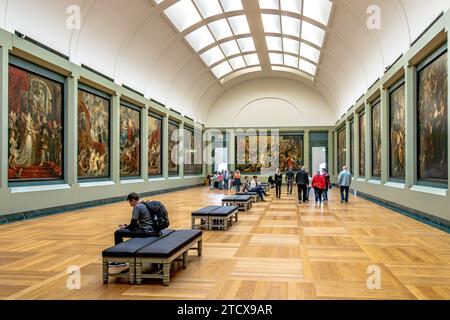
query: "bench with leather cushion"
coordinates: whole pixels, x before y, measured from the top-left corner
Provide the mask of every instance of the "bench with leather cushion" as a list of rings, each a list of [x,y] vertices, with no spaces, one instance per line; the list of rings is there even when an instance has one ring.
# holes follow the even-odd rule
[[[210,213],[211,216],[227,216],[238,210],[238,206],[222,206]]]
[[[208,215],[216,210],[220,208],[222,208],[222,206],[209,206],[192,212],[192,216],[203,216]]]
[[[256,196],[259,194],[256,192],[240,192],[235,194],[237,195],[235,196],[248,196],[246,195],[252,196]]]
[[[226,197],[225,197],[222,199],[223,203],[224,201],[227,202],[231,202],[236,201],[236,199],[240,196],[228,196]]]
[[[239,196],[233,201],[240,202],[246,202],[251,201],[253,197],[249,195],[241,195],[243,196]]]
[[[171,233],[157,241],[150,244],[145,247],[138,250],[135,255],[137,257],[148,257],[146,258],[155,257],[160,257],[165,258],[171,256],[184,247],[193,241],[201,237],[202,235],[202,230],[178,230]]]
[[[134,257],[136,252],[141,249],[153,243],[158,241],[171,234],[176,231],[172,230],[163,230],[161,236],[153,236],[145,238],[134,238],[107,249],[102,252],[102,257],[120,257],[120,258],[124,257],[128,258],[129,257]]]

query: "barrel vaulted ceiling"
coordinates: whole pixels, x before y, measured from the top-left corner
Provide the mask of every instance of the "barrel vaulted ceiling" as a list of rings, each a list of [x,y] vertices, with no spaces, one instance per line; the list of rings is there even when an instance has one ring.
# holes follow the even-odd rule
[[[0,0],[0,27],[11,32],[18,31],[66,55],[73,63],[86,65],[143,94],[200,121],[204,121],[212,104],[227,91],[243,82],[260,78],[286,78],[305,84],[325,98],[337,120],[384,72],[385,68],[394,62],[438,15],[449,8],[449,0],[213,0]],[[68,8],[74,5],[81,9],[81,28],[73,30],[67,28]],[[368,10],[374,6],[380,9],[380,30],[367,28]]]

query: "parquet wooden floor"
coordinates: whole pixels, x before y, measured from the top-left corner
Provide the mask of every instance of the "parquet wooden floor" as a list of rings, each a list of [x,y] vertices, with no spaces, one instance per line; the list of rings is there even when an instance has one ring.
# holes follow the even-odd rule
[[[281,200],[274,199],[272,190],[267,202],[257,203],[250,212],[240,213],[239,222],[227,231],[204,232],[204,250],[201,259],[192,252],[188,269],[179,269],[173,275],[171,285],[165,288],[158,280],[145,280],[143,286],[130,286],[126,281],[113,279],[108,286],[101,283],[101,251],[113,244],[113,233],[119,224],[129,222],[131,208],[124,202],[4,226],[0,226],[0,299],[450,299],[450,235],[362,199],[353,197],[349,205],[340,204],[336,189],[330,195],[331,200],[321,208],[316,208],[313,203],[297,205],[293,196],[283,195]],[[223,194],[202,187],[158,196],[155,198],[166,204],[170,215],[172,229],[190,228],[190,212],[207,205],[220,205]],[[75,265],[81,269],[81,290],[69,290],[66,284],[68,280],[67,267]],[[381,289],[371,289],[367,286],[369,266],[378,266],[381,277]]]

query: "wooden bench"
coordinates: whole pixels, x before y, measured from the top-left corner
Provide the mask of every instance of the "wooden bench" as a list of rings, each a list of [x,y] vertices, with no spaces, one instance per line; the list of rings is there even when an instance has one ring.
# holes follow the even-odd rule
[[[138,285],[142,284],[142,280],[145,278],[151,278],[162,279],[164,286],[168,286],[170,282],[170,273],[171,263],[176,260],[183,260],[183,268],[187,268],[188,262],[188,254],[189,250],[196,250],[200,257],[202,253],[202,231],[198,230],[178,230],[139,250],[135,253],[136,259],[135,265],[136,271],[135,278]],[[150,273],[143,273],[142,265],[146,263],[150,263],[157,266],[156,270]]]
[[[198,229],[214,230],[212,229],[227,230],[233,223],[233,219],[236,223],[238,221],[238,217],[239,207],[235,206],[209,206],[198,210],[191,213],[191,217],[192,223],[192,229]],[[199,224],[195,221],[200,220]]]
[[[220,206],[209,206],[204,208],[203,208],[196,211],[192,212],[191,217],[191,223],[192,229],[198,229],[196,228],[210,230],[209,224],[210,220],[209,221],[209,216],[213,211],[218,209],[222,207]],[[197,220],[200,220],[199,224],[195,224]]]
[[[134,284],[135,280],[135,255],[137,251],[149,245],[174,232],[173,230],[163,230],[161,236],[155,237],[155,236],[144,238],[134,238],[107,249],[102,252],[102,267],[103,283],[108,284],[110,276],[111,277],[127,278],[130,284]],[[109,263],[128,263],[129,268],[120,273],[110,273],[110,268]]]
[[[258,193],[254,192],[239,192],[235,194],[237,195],[235,196],[252,196],[253,203],[255,203],[259,201]]]

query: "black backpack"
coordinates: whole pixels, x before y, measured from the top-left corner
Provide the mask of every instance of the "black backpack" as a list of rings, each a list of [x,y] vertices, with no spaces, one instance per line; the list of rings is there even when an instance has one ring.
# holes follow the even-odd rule
[[[169,222],[168,213],[165,207],[161,202],[157,201],[151,201],[149,202],[144,202],[144,204],[148,209],[150,213],[153,224],[153,229],[157,232],[159,232],[169,227]]]

